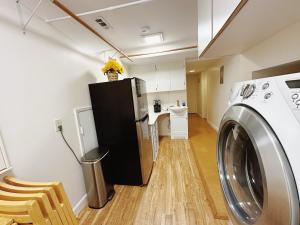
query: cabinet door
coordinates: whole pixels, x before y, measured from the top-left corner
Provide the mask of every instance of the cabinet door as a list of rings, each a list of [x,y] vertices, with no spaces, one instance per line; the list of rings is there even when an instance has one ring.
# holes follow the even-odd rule
[[[174,139],[187,139],[188,137],[188,122],[187,117],[182,117],[172,116],[171,119],[171,138]]]
[[[157,91],[160,92],[166,91],[170,91],[170,75],[169,71],[157,71],[157,75],[156,73],[157,79]]]
[[[183,68],[179,68],[181,69],[174,70],[170,72],[171,86],[171,91],[186,90],[186,78],[185,69]]]
[[[145,73],[136,75],[135,77],[142,79],[145,81],[146,81],[146,91],[147,93],[151,93],[156,92],[157,88],[157,84],[156,73],[154,72],[148,72],[150,73]]]
[[[146,89],[147,93],[149,93],[156,92],[157,88],[157,78],[155,68],[154,66],[148,66],[142,65],[144,66],[138,66],[134,68],[131,72],[131,77],[136,77],[142,79],[146,81]]]
[[[198,55],[200,55],[206,47],[211,40],[212,38],[212,0],[198,0]]]
[[[242,0],[213,0],[213,38],[217,34],[230,16],[233,12],[240,2]]]

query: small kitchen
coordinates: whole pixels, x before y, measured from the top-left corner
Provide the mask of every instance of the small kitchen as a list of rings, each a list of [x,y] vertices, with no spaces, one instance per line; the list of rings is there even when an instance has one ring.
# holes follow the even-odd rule
[[[129,70],[132,76],[145,80],[148,101],[149,123],[151,130],[153,145],[153,152],[154,158],[156,161],[159,145],[159,136],[168,136],[172,139],[188,139],[188,113],[186,91],[186,77],[185,60],[172,62],[151,64],[141,64],[129,66]]]

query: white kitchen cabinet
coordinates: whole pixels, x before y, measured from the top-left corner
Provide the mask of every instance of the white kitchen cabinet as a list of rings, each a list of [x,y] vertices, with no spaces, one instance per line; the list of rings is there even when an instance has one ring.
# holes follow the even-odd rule
[[[188,112],[187,108],[184,110],[179,112],[175,112],[171,110],[170,111],[170,115],[171,135],[171,139],[188,139]]]
[[[241,1],[242,0],[198,0],[198,55],[202,55],[201,54],[220,30],[234,11]]]
[[[212,21],[212,0],[198,0],[198,55],[200,55],[212,39],[212,26],[213,28]]]
[[[177,91],[182,90],[186,90],[186,86],[185,79],[186,75],[185,70],[183,63],[176,63],[174,64],[169,64],[161,66],[154,66],[156,65],[149,66],[147,65],[134,67],[130,72],[132,77],[137,77],[146,81],[146,85],[147,93],[162,92]]]
[[[186,90],[186,77],[185,68],[181,68],[179,69],[170,71],[170,89],[171,91]]]
[[[158,125],[157,120],[153,125],[149,126],[151,127],[151,136],[152,140],[153,156],[153,161],[156,161],[158,153],[159,147],[159,140]]]
[[[171,80],[170,73],[169,71],[157,71],[156,75],[157,83],[157,90],[155,91],[159,92],[170,91]]]
[[[153,71],[154,72],[143,73],[135,75],[135,77],[137,77],[146,81],[146,89],[147,93],[152,93],[157,91],[157,77],[155,72]]]
[[[241,0],[213,0],[213,38],[217,34],[226,22],[235,9],[237,7]]]

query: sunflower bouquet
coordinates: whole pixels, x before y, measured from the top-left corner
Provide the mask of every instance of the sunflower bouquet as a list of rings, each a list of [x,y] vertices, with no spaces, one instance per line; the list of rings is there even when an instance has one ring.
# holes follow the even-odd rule
[[[103,73],[107,76],[110,81],[117,80],[118,80],[118,74],[123,74],[124,72],[124,68],[117,60],[113,59],[109,59],[105,65],[102,69]]]

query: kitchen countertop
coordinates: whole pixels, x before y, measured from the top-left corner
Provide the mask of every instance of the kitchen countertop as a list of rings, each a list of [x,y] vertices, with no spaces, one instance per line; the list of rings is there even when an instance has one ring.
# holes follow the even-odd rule
[[[149,112],[149,120],[148,124],[150,125],[154,125],[159,116],[163,115],[170,114],[170,111],[166,110],[165,110],[160,111],[162,112],[156,113],[152,111]]]

